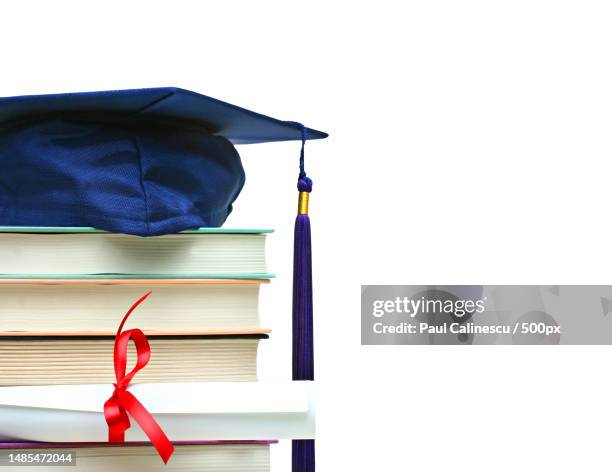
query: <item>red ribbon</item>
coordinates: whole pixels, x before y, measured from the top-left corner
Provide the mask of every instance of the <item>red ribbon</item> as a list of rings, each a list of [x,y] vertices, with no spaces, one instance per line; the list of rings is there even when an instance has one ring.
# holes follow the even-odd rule
[[[114,347],[114,369],[117,382],[113,394],[104,404],[104,415],[109,428],[109,443],[123,443],[125,439],[125,432],[131,426],[128,414],[134,418],[151,441],[165,464],[174,452],[174,447],[154,418],[140,402],[127,389],[130,382],[139,370],[145,367],[150,360],[151,352],[148,341],[144,333],[138,329],[133,329],[122,332],[123,327],[127,319],[137,306],[145,300],[152,292],[149,292],[134,303],[125,315],[118,329]],[[137,351],[137,360],[134,369],[126,375],[127,357],[127,350],[130,340],[133,340]]]

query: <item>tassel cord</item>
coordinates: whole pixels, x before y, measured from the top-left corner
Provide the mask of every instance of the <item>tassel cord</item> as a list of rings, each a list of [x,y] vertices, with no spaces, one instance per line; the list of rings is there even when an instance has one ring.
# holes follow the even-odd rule
[[[299,192],[298,209],[298,214],[295,221],[294,244],[293,299],[292,315],[293,327],[293,337],[292,368],[293,380],[301,381],[306,380],[314,380],[313,312],[312,267],[311,229],[308,211],[309,196],[313,185],[312,180],[306,175],[304,163],[304,149],[307,138],[306,133],[306,128],[302,126],[302,143],[300,155],[300,170],[297,186]],[[315,440],[294,440],[292,444],[292,472],[315,472]]]

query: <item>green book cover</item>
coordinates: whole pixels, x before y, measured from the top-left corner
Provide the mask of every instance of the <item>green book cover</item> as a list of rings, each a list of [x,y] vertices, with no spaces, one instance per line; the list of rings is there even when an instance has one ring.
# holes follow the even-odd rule
[[[57,227],[51,226],[47,227],[41,226],[0,226],[0,233],[22,233],[45,234],[98,233],[108,233],[105,231],[90,227]],[[273,229],[253,229],[231,228],[200,228],[196,229],[183,231],[177,234],[253,234],[272,233]]]
[[[274,278],[275,274],[267,273],[223,274],[191,274],[187,275],[179,274],[127,274],[122,273],[86,274],[9,274],[0,272],[0,278],[7,279],[121,279],[238,279],[242,280],[249,279],[267,279]],[[47,234],[68,234],[109,233],[105,231],[90,227],[20,226],[0,226],[0,233]],[[187,230],[177,234],[260,234],[271,233],[275,230],[269,229],[221,228],[201,228],[192,230]],[[137,237],[139,236],[123,235],[130,237]]]

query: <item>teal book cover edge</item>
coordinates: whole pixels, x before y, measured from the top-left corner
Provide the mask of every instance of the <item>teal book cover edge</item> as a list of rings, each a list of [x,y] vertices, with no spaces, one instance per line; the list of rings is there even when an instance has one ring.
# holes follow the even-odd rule
[[[68,234],[73,233],[108,233],[108,232],[90,227],[41,227],[37,226],[33,227],[21,226],[0,226],[0,233],[56,233],[60,234],[64,233]],[[254,234],[271,233],[275,230],[269,229],[252,229],[230,228],[198,228],[200,229],[188,230],[176,234]]]

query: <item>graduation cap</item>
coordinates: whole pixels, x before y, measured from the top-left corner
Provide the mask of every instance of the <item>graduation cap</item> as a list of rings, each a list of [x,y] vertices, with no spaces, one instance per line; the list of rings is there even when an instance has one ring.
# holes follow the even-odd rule
[[[304,127],[298,123],[277,120],[203,95],[176,88],[145,89],[0,98],[0,226],[56,226],[89,227],[115,232],[146,236],[167,234],[200,227],[219,227],[224,223],[245,181],[244,171],[234,144],[325,138],[328,134]]]
[[[0,226],[36,226],[93,227],[104,230],[141,236],[157,236],[202,227],[217,227],[223,225],[246,179],[239,155],[233,145],[294,140],[301,141],[300,168],[298,179],[299,198],[294,241],[293,329],[293,380],[313,380],[312,285],[310,225],[308,214],[308,198],[313,186],[304,169],[304,145],[307,140],[326,138],[327,134],[296,122],[280,121],[207,96],[176,88],[144,89],[0,98]],[[294,441],[293,450],[293,469],[306,471],[314,469],[314,441]]]

